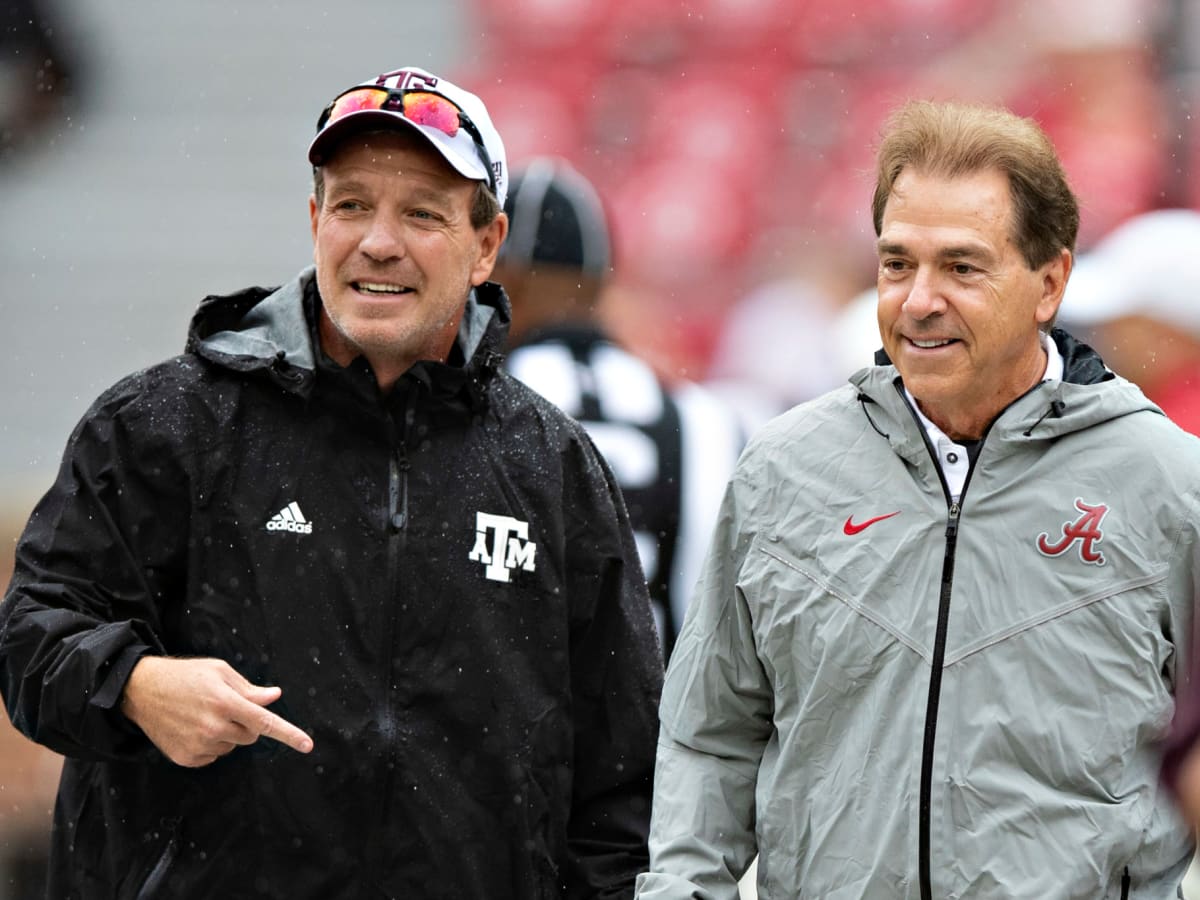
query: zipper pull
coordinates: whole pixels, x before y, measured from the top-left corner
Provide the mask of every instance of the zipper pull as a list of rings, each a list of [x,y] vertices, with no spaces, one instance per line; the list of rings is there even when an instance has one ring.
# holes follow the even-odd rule
[[[946,533],[946,537],[949,539],[956,537],[960,512],[961,508],[959,502],[952,502],[948,511],[948,519]]]
[[[406,445],[402,441],[397,447],[393,462],[393,475],[392,479],[390,524],[394,532],[402,531],[406,527],[408,518],[408,476],[410,468]]]

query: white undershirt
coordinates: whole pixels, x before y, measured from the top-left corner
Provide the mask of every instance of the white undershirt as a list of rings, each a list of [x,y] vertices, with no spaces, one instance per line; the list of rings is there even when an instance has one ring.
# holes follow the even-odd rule
[[[904,391],[907,400],[918,416],[936,453],[936,457],[954,503],[959,500],[969,471],[970,463],[966,448],[950,439],[941,429],[925,416],[906,387]],[[1048,334],[1042,333],[1042,343],[1047,355],[1047,364],[1041,382],[1061,380],[1064,369],[1064,361],[1055,344]]]

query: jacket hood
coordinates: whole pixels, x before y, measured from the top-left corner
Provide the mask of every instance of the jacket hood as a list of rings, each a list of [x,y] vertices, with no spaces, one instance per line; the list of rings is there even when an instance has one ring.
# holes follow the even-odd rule
[[[275,288],[253,287],[228,295],[210,295],[202,300],[190,324],[186,350],[212,363],[237,372],[263,375],[287,390],[307,396],[311,391],[318,367],[313,324],[309,321],[307,298],[318,299],[314,267],[309,266],[285,285]],[[457,345],[467,363],[462,366],[426,361],[417,362],[404,377],[436,388],[438,394],[465,394],[472,408],[482,402],[486,386],[498,368],[511,317],[509,301],[500,285],[486,281],[468,295],[466,311],[458,332]]]
[[[1040,382],[1006,407],[988,429],[988,440],[1050,440],[1137,412],[1150,411],[1161,414],[1161,410],[1147,398],[1138,387],[1109,370],[1094,349],[1057,327],[1050,333],[1064,359],[1063,380]],[[877,365],[860,370],[849,379],[858,390],[863,409],[875,428],[888,437],[901,452],[925,453],[923,436],[907,426],[914,420],[903,393],[900,374],[883,352],[876,353]]]

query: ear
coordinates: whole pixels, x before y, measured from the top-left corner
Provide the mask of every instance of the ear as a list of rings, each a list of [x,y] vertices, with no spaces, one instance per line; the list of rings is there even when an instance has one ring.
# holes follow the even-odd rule
[[[477,287],[489,278],[495,265],[499,250],[507,234],[508,228],[508,219],[506,214],[501,212],[492,222],[477,231],[477,238],[479,242],[479,256],[472,271],[471,284]]]
[[[310,194],[309,199],[309,204],[311,233],[314,245],[314,254],[318,227],[318,216],[319,210],[315,194]]]
[[[1042,294],[1037,305],[1036,316],[1039,324],[1044,324],[1053,320],[1057,313],[1063,299],[1067,282],[1073,266],[1073,254],[1064,247],[1056,257],[1042,267]]]

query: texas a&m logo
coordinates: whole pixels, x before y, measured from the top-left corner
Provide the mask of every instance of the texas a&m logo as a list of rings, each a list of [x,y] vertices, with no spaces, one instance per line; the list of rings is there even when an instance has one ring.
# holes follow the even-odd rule
[[[474,545],[468,559],[485,564],[485,574],[488,579],[504,582],[510,581],[510,571],[519,567],[525,571],[534,571],[537,545],[528,539],[528,523],[511,517],[476,512],[476,535]],[[490,533],[492,539],[489,545],[488,537]]]
[[[1082,514],[1075,520],[1063,524],[1061,537],[1056,535],[1053,544],[1049,534],[1044,532],[1037,537],[1036,546],[1041,553],[1049,557],[1056,557],[1064,554],[1078,541],[1078,554],[1082,562],[1100,566],[1105,564],[1105,556],[1095,547],[1103,538],[1101,525],[1109,510],[1106,505],[1085,503],[1082,499],[1076,498],[1074,506]]]
[[[389,80],[396,79],[392,87],[398,90],[436,90],[439,79],[428,73],[406,69],[399,69],[379,75],[375,82],[379,85],[386,86]]]

